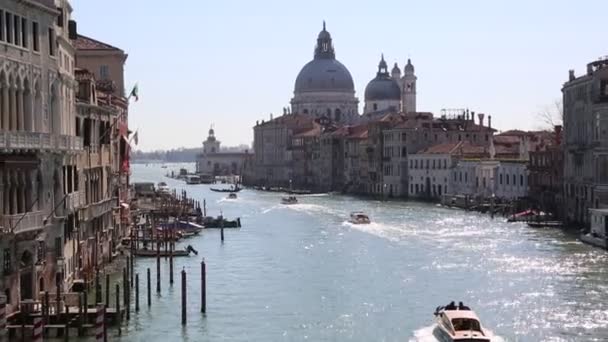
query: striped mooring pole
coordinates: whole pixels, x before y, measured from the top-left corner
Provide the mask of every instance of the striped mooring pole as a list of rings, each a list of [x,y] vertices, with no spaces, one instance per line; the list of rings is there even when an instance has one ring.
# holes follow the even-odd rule
[[[33,334],[32,338],[34,342],[42,342],[43,340],[43,330],[44,330],[42,317],[37,317],[35,318],[34,319],[33,330]]]
[[[96,342],[103,342],[104,340],[104,326],[105,309],[103,304],[99,304],[96,311],[95,332]]]
[[[6,296],[2,295],[4,296],[0,296],[0,341],[6,341],[7,339],[7,334],[6,313]]]

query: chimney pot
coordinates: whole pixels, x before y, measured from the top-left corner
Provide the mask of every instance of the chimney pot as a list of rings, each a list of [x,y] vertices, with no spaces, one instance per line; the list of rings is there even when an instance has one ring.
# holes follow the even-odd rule
[[[491,123],[492,116],[490,114],[488,117],[488,128],[492,128]]]
[[[479,121],[479,125],[482,126],[483,126],[484,116],[484,114],[483,113],[479,113],[478,115]]]

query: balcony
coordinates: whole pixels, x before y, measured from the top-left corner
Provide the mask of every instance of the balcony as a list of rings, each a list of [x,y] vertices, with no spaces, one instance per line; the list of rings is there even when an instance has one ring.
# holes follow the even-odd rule
[[[0,150],[30,150],[67,151],[78,151],[82,149],[82,138],[74,136],[58,135],[47,133],[20,131],[2,131],[0,134]]]
[[[41,229],[44,227],[44,220],[48,214],[41,211],[34,212],[30,212],[24,215],[23,213],[19,214],[10,215],[6,215],[0,216],[0,223],[3,232],[11,232],[15,234],[24,233]]]
[[[82,209],[81,214],[81,219],[86,221],[90,221],[92,219],[100,216],[112,210],[116,202],[116,198],[112,197],[113,198],[106,199],[90,205]]]
[[[66,210],[71,212],[85,205],[85,195],[84,191],[78,191],[67,194],[65,200],[65,208]]]

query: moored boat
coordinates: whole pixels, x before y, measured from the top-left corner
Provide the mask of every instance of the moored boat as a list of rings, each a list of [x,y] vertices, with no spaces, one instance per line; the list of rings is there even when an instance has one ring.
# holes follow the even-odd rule
[[[453,342],[487,342],[491,341],[490,332],[482,326],[478,317],[475,312],[461,302],[457,306],[452,302],[444,307],[438,307],[434,314],[436,317],[436,326],[433,333],[440,341]]]
[[[281,199],[281,203],[287,205],[293,204],[297,204],[298,202],[297,198],[294,196],[290,196],[288,197],[284,197]]]
[[[196,184],[201,184],[201,180],[199,176],[197,175],[187,175],[185,179],[186,183],[189,184],[193,185]]]
[[[349,222],[355,224],[367,224],[371,223],[371,221],[367,215],[361,212],[351,212]]]

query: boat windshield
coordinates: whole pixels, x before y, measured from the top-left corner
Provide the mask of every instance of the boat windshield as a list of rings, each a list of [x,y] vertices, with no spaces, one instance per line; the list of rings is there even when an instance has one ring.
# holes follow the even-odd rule
[[[479,321],[469,318],[454,318],[456,319],[452,319],[452,324],[454,328],[455,331],[476,331],[481,332],[481,329]]]

